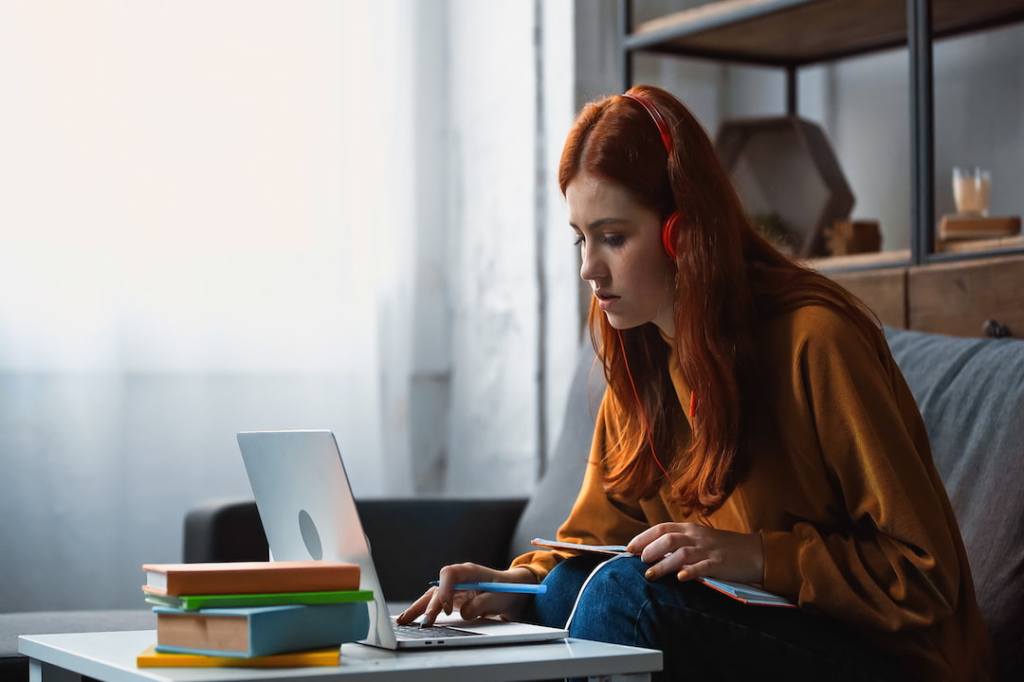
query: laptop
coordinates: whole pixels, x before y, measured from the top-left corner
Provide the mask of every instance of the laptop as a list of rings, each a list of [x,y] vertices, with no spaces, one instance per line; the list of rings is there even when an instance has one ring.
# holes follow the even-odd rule
[[[240,432],[237,439],[269,545],[271,560],[333,560],[359,564],[361,571],[361,589],[374,591],[374,601],[368,604],[370,612],[370,631],[362,644],[394,650],[427,647],[457,647],[558,640],[568,637],[567,630],[486,618],[468,621],[442,615],[431,628],[421,628],[419,624],[397,625],[388,610],[371,554],[370,543],[364,534],[340,451],[332,431],[296,431]]]

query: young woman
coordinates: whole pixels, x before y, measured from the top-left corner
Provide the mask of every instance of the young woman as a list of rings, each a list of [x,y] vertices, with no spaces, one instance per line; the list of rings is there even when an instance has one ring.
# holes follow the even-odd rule
[[[564,552],[536,551],[517,557],[506,571],[466,563],[442,567],[439,583],[399,617],[402,623],[459,609],[464,618],[493,615],[564,626],[575,604],[571,636],[662,649],[666,679],[748,679],[754,674],[803,679],[989,680],[991,655],[958,525],[932,459],[924,423],[873,315],[843,288],[784,257],[752,229],[702,127],[679,101],[660,88],[639,86],[587,105],[576,119],[564,147],[558,175],[583,259],[581,276],[594,290],[588,324],[609,385],[599,409],[584,483],[570,515],[556,534],[559,540],[595,544],[625,544],[633,555],[602,566],[578,592],[598,561]],[[798,609],[744,606],[694,580],[703,576],[757,584],[798,604]],[[453,584],[468,581],[544,582],[550,587],[543,597],[453,591]]]

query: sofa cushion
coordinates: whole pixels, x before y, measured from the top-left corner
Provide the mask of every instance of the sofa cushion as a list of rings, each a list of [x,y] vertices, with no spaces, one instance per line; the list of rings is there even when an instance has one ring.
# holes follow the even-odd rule
[[[530,545],[530,540],[535,537],[554,538],[557,529],[568,516],[582,483],[593,435],[596,416],[606,385],[601,365],[597,361],[590,338],[586,334],[578,352],[576,369],[570,388],[560,433],[555,448],[548,460],[546,472],[524,510],[513,535],[510,558],[536,548]]]
[[[1024,679],[1024,538],[1024,342],[1010,339],[967,339],[888,328],[884,330],[893,354],[915,398],[926,425],[936,465],[950,497],[967,550],[980,608],[991,631],[1003,679]]]

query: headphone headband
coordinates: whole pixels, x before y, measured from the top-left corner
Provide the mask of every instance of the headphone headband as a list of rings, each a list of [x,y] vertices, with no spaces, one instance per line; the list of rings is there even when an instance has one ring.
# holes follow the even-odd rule
[[[669,128],[660,112],[648,98],[642,95],[624,93],[623,96],[640,104],[649,114],[657,127],[667,154],[671,155],[673,143]],[[675,229],[680,216],[678,211],[673,211],[663,225],[661,238],[663,247],[666,253],[674,260],[677,256],[675,245]]]
[[[663,144],[667,154],[671,154],[672,146],[672,138],[667,125],[660,112],[649,99],[642,95],[624,93],[623,96],[632,100],[638,103],[648,112],[658,129]]]

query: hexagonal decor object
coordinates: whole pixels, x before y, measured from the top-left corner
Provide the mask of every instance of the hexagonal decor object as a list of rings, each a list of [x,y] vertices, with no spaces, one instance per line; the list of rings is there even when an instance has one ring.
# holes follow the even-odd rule
[[[826,136],[819,125],[798,117],[777,117],[726,121],[716,137],[716,150],[739,195],[747,213],[755,223],[774,232],[776,243],[787,243],[795,256],[806,257],[825,254],[823,229],[837,220],[848,218],[855,200]]]

